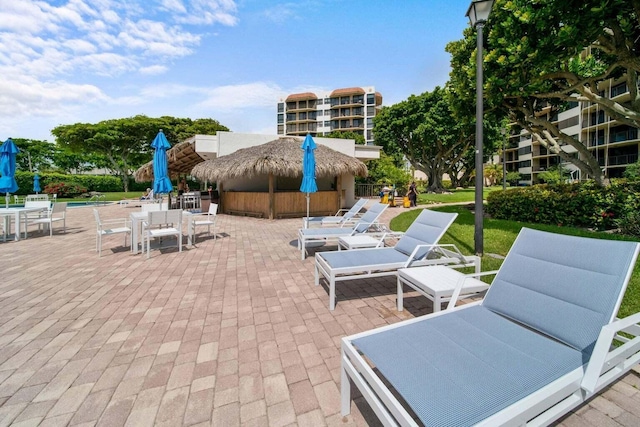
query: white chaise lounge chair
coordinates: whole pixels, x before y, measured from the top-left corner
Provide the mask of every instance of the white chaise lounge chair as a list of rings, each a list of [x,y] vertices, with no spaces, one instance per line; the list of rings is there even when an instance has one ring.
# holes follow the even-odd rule
[[[319,285],[320,275],[324,276],[329,283],[329,309],[334,311],[336,298],[335,291],[335,282],[358,279],[369,277],[395,276],[398,269],[414,266],[433,265],[454,265],[458,267],[474,266],[476,272],[480,272],[480,259],[476,256],[465,256],[453,245],[441,245],[437,243],[456,218],[458,214],[432,211],[426,209],[421,212],[394,247],[379,247],[367,249],[357,249],[345,251],[315,253],[315,284]],[[384,241],[384,234],[380,241]]]
[[[324,228],[300,229],[298,233],[298,247],[301,251],[301,259],[304,260],[306,256],[306,248],[309,243],[325,243],[332,240],[337,241],[340,237],[344,237],[366,232],[370,228],[379,226],[378,219],[388,206],[388,204],[376,203],[369,208],[365,214],[361,217],[352,225],[344,224],[340,227],[328,227]]]
[[[357,219],[360,212],[368,202],[368,199],[360,198],[349,210],[341,209],[337,211],[335,215],[331,216],[311,217],[303,217],[303,227],[308,228],[314,226],[331,226],[333,227],[340,226],[347,223],[354,223]]]
[[[640,245],[634,242],[611,241],[553,234],[524,228],[521,232],[498,272],[483,301],[452,308],[456,302],[453,297],[447,310],[374,330],[342,338],[342,415],[350,413],[350,380],[357,386],[382,422],[387,425],[467,426],[548,425],[579,405],[640,362],[640,312],[619,321],[616,316],[637,258]],[[623,338],[617,334],[621,331],[628,333]],[[613,340],[622,345],[612,348]],[[463,286],[460,280],[456,292]]]

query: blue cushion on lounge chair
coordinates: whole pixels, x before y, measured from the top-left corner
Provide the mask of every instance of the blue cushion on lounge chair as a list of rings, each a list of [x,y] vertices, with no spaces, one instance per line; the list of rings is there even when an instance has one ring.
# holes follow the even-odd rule
[[[335,269],[353,267],[360,267],[365,270],[369,266],[386,265],[389,263],[403,263],[407,261],[408,256],[396,250],[392,247],[354,250],[331,252],[324,252],[317,255],[324,258],[331,267]]]
[[[451,223],[455,220],[457,214],[433,211],[424,209],[421,213],[410,226],[402,237],[395,246],[395,249],[410,256],[417,245],[429,245],[436,244],[448,228]],[[422,258],[432,249],[427,247],[418,251],[416,258]]]
[[[553,337],[581,351],[591,352],[602,326],[610,322],[617,305],[621,287],[625,283],[624,276],[635,251],[635,243],[581,238],[545,232],[524,228],[511,249],[483,302],[485,307]],[[599,255],[596,257],[580,257],[581,252]],[[572,286],[558,286],[559,282],[568,283]]]
[[[481,306],[476,306],[353,340],[355,344],[402,396],[426,426],[454,426],[471,425],[506,407],[583,364],[583,354],[577,350],[525,328]]]

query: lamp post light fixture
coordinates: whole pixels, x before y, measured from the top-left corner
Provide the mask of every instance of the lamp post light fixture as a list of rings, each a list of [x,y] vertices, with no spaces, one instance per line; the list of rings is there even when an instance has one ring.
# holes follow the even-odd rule
[[[476,73],[476,138],[475,167],[476,171],[475,188],[475,224],[474,233],[475,253],[479,256],[483,255],[483,189],[484,185],[483,168],[483,28],[489,17],[494,0],[472,0],[466,15],[469,19],[472,26],[476,28],[477,34]]]

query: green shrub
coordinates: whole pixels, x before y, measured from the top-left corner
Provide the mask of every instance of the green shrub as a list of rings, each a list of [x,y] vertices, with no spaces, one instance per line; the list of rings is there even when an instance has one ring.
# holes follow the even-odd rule
[[[105,192],[119,192],[123,191],[123,184],[120,177],[109,175],[71,175],[55,173],[39,173],[40,179],[40,184],[43,189],[48,185],[52,183],[68,182],[76,183],[82,187],[86,187],[88,191]],[[17,171],[15,177],[18,184],[19,188],[16,194],[24,195],[33,193],[33,181],[34,173],[22,171]],[[141,183],[140,192],[150,186],[148,183]]]
[[[60,182],[56,183],[48,183],[44,189],[44,192],[51,195],[55,194],[61,198],[72,198],[81,194],[87,192],[87,188],[80,185],[76,183],[71,183]]]
[[[610,186],[604,187],[599,187],[592,182],[550,185],[545,184],[495,191],[488,195],[487,212],[495,218],[518,221],[591,228],[602,230],[618,227],[618,220],[632,210],[629,206],[640,206],[640,182],[636,181],[630,182],[623,180],[613,180]]]

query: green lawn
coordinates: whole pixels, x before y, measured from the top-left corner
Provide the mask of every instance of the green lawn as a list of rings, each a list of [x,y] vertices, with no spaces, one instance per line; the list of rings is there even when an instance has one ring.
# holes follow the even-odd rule
[[[418,204],[448,203],[469,202],[474,202],[475,198],[475,188],[470,188],[454,190],[449,194],[440,194],[422,193],[418,195]],[[486,201],[487,195],[492,191],[499,190],[503,187],[485,187],[483,190],[483,197]]]
[[[119,201],[123,199],[129,199],[140,198],[144,192],[138,191],[131,191],[129,192],[114,192],[102,193],[105,197],[103,200],[102,198],[99,200],[110,201]],[[87,197],[76,197],[74,198],[62,198],[56,199],[59,201],[88,201],[91,199]]]
[[[482,271],[497,270],[503,261],[492,257],[487,254],[506,255],[520,230],[524,226],[535,229],[571,235],[589,237],[636,241],[632,238],[600,232],[591,232],[587,230],[565,227],[491,219],[486,218],[484,222],[484,255],[482,259]],[[465,254],[469,255],[474,253],[474,217],[472,212],[462,206],[444,206],[433,209],[445,212],[455,212],[459,214],[455,221],[441,240],[441,243],[454,244]],[[637,261],[635,268],[620,310],[620,316],[627,316],[634,313],[640,312],[640,261]],[[419,209],[402,213],[393,219],[390,224],[391,229],[398,231],[405,231],[421,211]],[[579,256],[578,251],[575,256]]]

